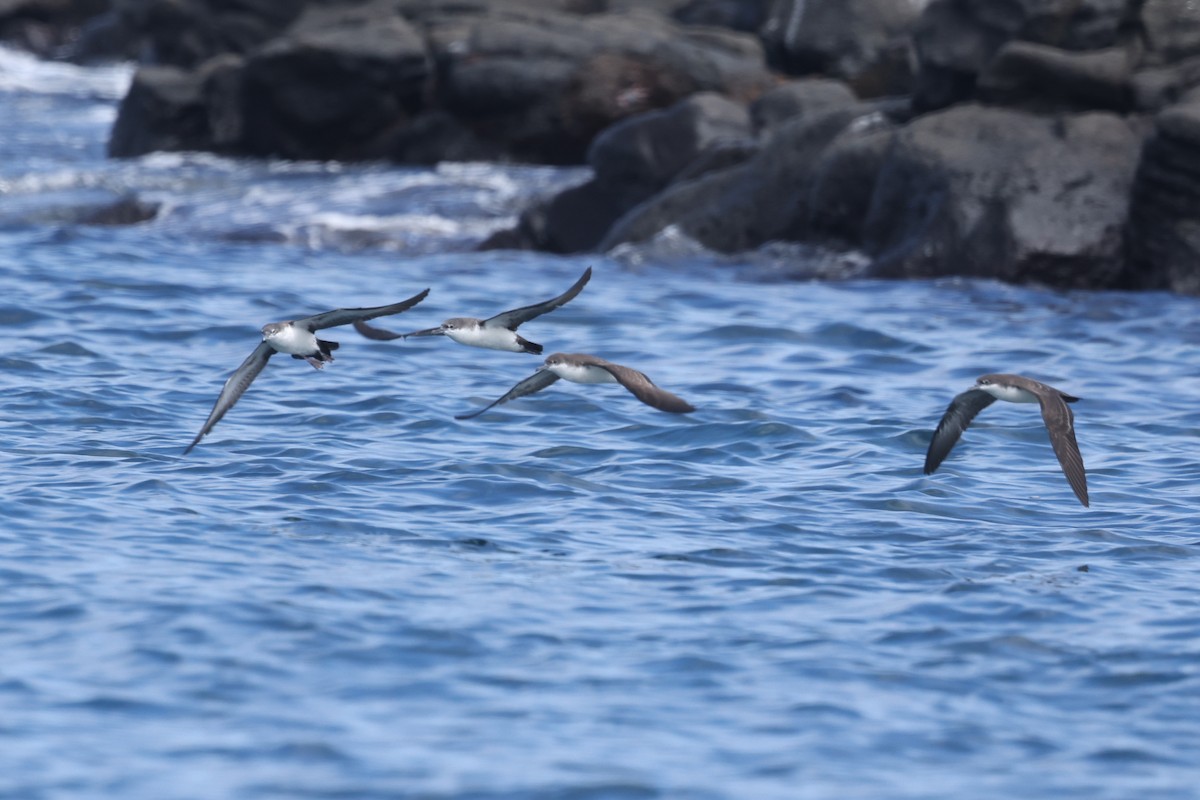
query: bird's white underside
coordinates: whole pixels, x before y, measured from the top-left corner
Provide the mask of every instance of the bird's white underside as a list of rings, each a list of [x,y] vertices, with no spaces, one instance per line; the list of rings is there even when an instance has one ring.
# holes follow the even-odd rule
[[[517,334],[513,331],[505,328],[497,327],[476,326],[468,328],[447,329],[444,333],[447,337],[460,344],[477,347],[515,352],[524,352],[524,348],[517,342]]]
[[[557,363],[546,367],[560,378],[577,383],[608,383],[617,382],[616,378],[609,372],[603,368],[590,365],[581,365],[561,363]]]
[[[294,325],[287,325],[273,336],[264,336],[264,340],[277,352],[294,355],[310,355],[318,351],[317,336],[312,332]]]
[[[999,400],[1016,403],[1035,403],[1039,402],[1037,396],[1027,390],[1013,386],[1007,386],[995,384],[990,384],[977,387]]]

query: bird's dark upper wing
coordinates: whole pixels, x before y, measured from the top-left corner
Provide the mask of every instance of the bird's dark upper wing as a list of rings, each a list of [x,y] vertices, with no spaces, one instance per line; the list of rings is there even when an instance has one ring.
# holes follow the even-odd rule
[[[1054,450],[1064,473],[1076,496],[1085,507],[1089,507],[1089,501],[1084,466],[1074,433],[1073,414],[1064,396],[1056,390],[1038,393],[1043,418]]]
[[[404,301],[390,305],[370,308],[337,309],[294,321],[296,325],[304,326],[310,331],[315,331],[347,324],[363,320],[400,313],[418,304],[427,296],[429,289],[427,289]]]
[[[688,413],[696,410],[691,404],[679,397],[655,385],[645,374],[625,366],[597,359],[594,365],[606,370],[623,386],[642,402],[659,410],[672,413]]]
[[[951,402],[932,436],[926,456],[924,468],[925,475],[933,473],[949,453],[962,434],[977,414],[995,401],[994,397],[984,390],[971,389],[957,395]]]
[[[485,320],[485,325],[492,326],[499,326],[513,330],[519,327],[523,323],[549,312],[567,303],[579,294],[591,278],[592,270],[589,266],[575,284],[562,294],[548,301],[503,312]]]
[[[276,351],[265,342],[261,342],[255,349],[229,377],[225,383],[208,418],[200,431],[184,452],[184,456],[203,438],[238,400],[265,366],[270,358]]]
[[[514,385],[506,394],[483,408],[471,413],[460,415],[456,415],[455,419],[469,419],[481,414],[497,405],[525,396],[535,393],[549,386],[559,379],[558,375],[547,369],[539,369],[538,371]]]
[[[384,329],[369,325],[365,322],[361,320],[357,320],[352,323],[356,331],[366,338],[381,341],[388,341],[404,337],[404,334],[397,333]]]

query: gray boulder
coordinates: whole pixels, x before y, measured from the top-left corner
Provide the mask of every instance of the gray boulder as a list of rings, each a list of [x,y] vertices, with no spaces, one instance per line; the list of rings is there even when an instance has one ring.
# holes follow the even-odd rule
[[[932,0],[915,27],[913,42],[919,66],[914,95],[914,104],[921,110],[936,109],[974,98],[977,79],[1004,44],[1014,40],[1046,45],[1069,51],[1095,50],[1114,47],[1128,41],[1134,32],[1130,21],[1135,19],[1140,0],[1017,0],[1001,3],[990,0]]]
[[[1128,235],[1129,249],[1129,267],[1125,283],[1134,288],[1168,290],[1200,295],[1200,96],[1192,101],[1166,110],[1156,118],[1155,132],[1145,145],[1133,188]]]
[[[1013,40],[1004,44],[979,77],[978,96],[986,102],[1037,111],[1083,111],[1093,109],[1128,111],[1134,102],[1131,82],[1135,57],[1133,48],[1121,47],[1075,52],[1042,44]]]
[[[473,20],[455,36],[433,36],[435,61],[441,66],[437,102],[518,160],[566,164],[582,162],[595,135],[615,122],[641,112],[670,106],[696,92],[712,91],[740,100],[755,96],[770,83],[761,48],[753,36],[680,26],[654,13],[636,13],[577,16],[546,13],[524,18]]]
[[[714,93],[699,93],[668,109],[643,113],[614,125],[598,136],[589,151],[588,160],[594,172],[592,179],[559,194],[523,215],[519,228],[530,247],[557,252],[576,252],[594,249],[618,217],[657,192],[686,170],[697,176],[703,171],[722,168],[749,155],[743,147],[750,135],[749,115],[744,107]]]
[[[1139,11],[1139,17],[1147,48],[1147,60],[1154,64],[1169,64],[1191,57],[1200,56],[1200,11],[1191,0],[1144,0]]]
[[[138,60],[148,64],[174,66],[187,69],[195,68],[220,54],[246,54],[283,32],[303,11],[311,0],[238,0],[231,2],[216,0],[113,0],[113,15],[95,29],[87,31],[81,49],[88,51],[105,46],[99,39],[113,36],[136,41]]]
[[[15,0],[3,0],[0,4],[0,40],[19,47],[46,58],[53,57],[68,49],[72,41],[78,36],[89,20],[109,12],[114,0]]]
[[[870,212],[865,222],[864,241],[867,252],[875,258],[875,275],[900,278],[967,275],[1067,287],[1111,287],[1119,284],[1123,268],[1123,232],[1128,213],[1128,200],[1141,139],[1125,120],[1108,112],[1044,117],[1014,110],[966,105],[917,119],[900,132],[879,173]]]
[[[776,0],[761,32],[773,64],[784,71],[800,75],[818,74],[846,81],[860,97],[875,97],[909,92],[911,84],[908,53],[910,36],[926,0]]]
[[[855,105],[859,100],[849,86],[838,80],[818,78],[809,78],[790,81],[770,89],[751,104],[750,111],[755,130],[760,133],[771,129],[792,118],[815,115],[826,111]]]
[[[389,135],[420,109],[431,72],[423,38],[408,22],[381,2],[357,7],[311,7],[284,34],[248,56],[240,79],[243,116],[242,145],[249,153],[303,159],[358,159],[383,157],[388,151]]]
[[[130,157],[154,150],[199,150],[212,149],[212,139],[203,92],[204,81],[198,74],[173,67],[143,67],[136,72],[126,95],[123,99],[108,144],[108,155],[115,157]]]
[[[1191,92],[1200,90],[1200,54],[1169,65],[1142,69],[1132,76],[1130,83],[1133,107],[1140,111],[1156,112],[1181,101]]]
[[[669,13],[677,20],[686,24],[722,27],[745,32],[757,32],[766,22],[775,0],[687,0],[675,3],[676,7]],[[636,0],[625,0],[627,4]]]
[[[852,138],[878,132],[876,125],[887,125],[870,114],[870,106],[863,104],[791,119],[777,127],[754,156],[744,163],[676,183],[638,206],[617,221],[601,243],[602,250],[627,242],[644,242],[671,226],[707,247],[724,253],[752,249],[774,240],[806,241],[821,237],[825,230],[816,223],[815,202],[829,202],[828,196],[814,195],[813,190],[829,165],[825,158],[833,144],[843,137]],[[861,186],[841,187],[858,192]],[[825,181],[827,192],[833,189],[831,182]]]
[[[746,102],[772,83],[756,38],[732,31],[684,26],[651,12],[578,15],[565,12],[566,0],[419,2],[415,0],[373,0],[365,3],[311,4],[279,35],[241,55],[215,57],[188,71],[146,76],[135,82],[140,94],[122,106],[110,151],[125,156],[182,146],[289,158],[390,159],[406,163],[428,163],[451,158],[490,158],[557,164],[580,164],[596,134],[620,120],[645,111],[667,107],[697,92],[715,92]],[[171,130],[172,119],[187,124],[186,130]],[[219,118],[194,119],[209,111]]]

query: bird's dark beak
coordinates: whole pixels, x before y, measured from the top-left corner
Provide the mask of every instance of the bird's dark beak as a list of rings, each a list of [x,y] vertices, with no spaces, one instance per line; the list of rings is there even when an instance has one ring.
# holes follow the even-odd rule
[[[435,328],[427,329],[405,334],[403,338],[444,335],[445,331],[444,327],[440,326]]]

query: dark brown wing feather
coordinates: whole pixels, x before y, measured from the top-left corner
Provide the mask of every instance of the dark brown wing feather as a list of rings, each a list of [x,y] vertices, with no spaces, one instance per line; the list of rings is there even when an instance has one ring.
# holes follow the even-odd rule
[[[456,419],[464,420],[472,418],[481,414],[497,405],[538,392],[547,387],[558,380],[558,375],[546,369],[541,369],[515,385],[504,395],[483,408],[471,413],[456,415]]]
[[[564,293],[548,301],[503,312],[484,321],[486,326],[498,326],[515,330],[523,323],[549,312],[567,303],[579,294],[591,278],[592,270],[590,265],[578,280]]]
[[[947,408],[931,439],[925,460],[924,474],[932,474],[947,456],[971,422],[982,410],[994,402],[995,398],[987,392],[977,389],[970,389],[955,396]]]
[[[384,341],[389,341],[404,337],[404,334],[397,333],[387,330],[369,325],[365,322],[361,320],[356,320],[352,323],[356,331],[366,338],[373,340]]]
[[[1048,392],[1039,392],[1038,396],[1044,421],[1054,450],[1064,473],[1076,496],[1085,507],[1089,506],[1084,464],[1079,450],[1074,431],[1073,414],[1067,403],[1068,396],[1052,389]]]
[[[311,331],[315,331],[362,321],[378,317],[397,314],[409,309],[422,301],[429,294],[429,288],[408,299],[391,305],[367,308],[337,309],[294,321],[295,324],[305,327]]]
[[[672,413],[688,413],[696,410],[691,404],[679,397],[655,385],[644,373],[622,365],[596,359],[594,365],[607,370],[623,386],[645,404],[662,411]]]
[[[261,342],[256,348],[230,376],[225,383],[209,416],[198,434],[184,452],[184,456],[207,434],[238,400],[266,365],[269,359],[276,351],[265,342]]]

